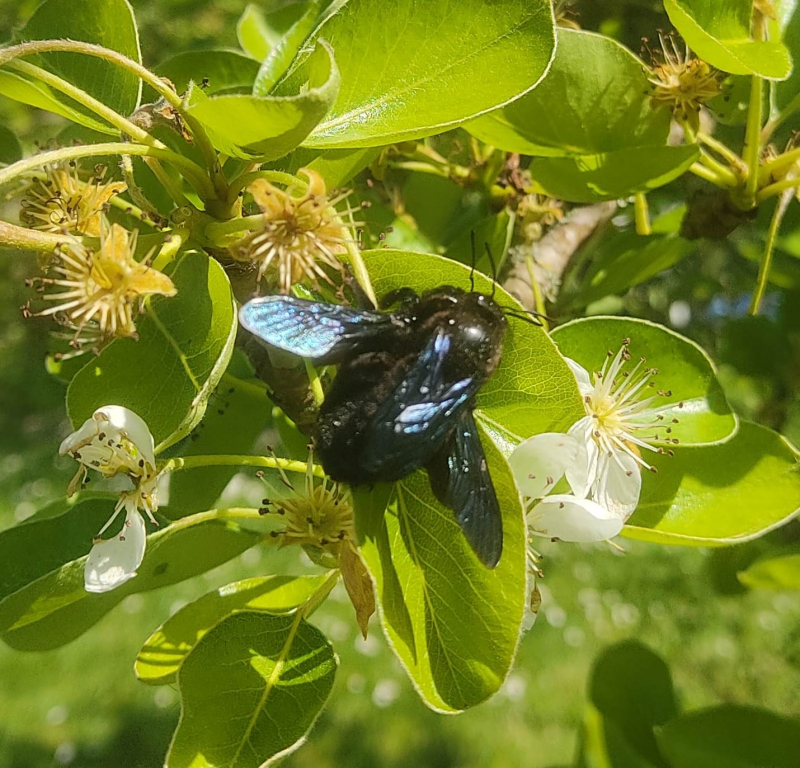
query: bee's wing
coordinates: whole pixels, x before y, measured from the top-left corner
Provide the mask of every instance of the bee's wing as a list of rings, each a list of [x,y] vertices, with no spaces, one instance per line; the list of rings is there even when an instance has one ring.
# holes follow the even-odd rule
[[[457,520],[470,545],[483,564],[493,569],[499,561],[503,545],[503,534],[501,512],[476,425],[471,411],[465,410],[459,415],[456,428],[447,442],[426,466],[433,492],[444,505],[455,511]]]
[[[393,332],[396,328],[389,313],[359,310],[337,305],[299,299],[288,296],[267,296],[253,299],[240,308],[239,316],[242,326],[259,338],[271,345],[306,358],[334,362],[341,353],[349,349],[355,344]]]
[[[455,426],[455,417],[465,408],[480,386],[481,380],[473,376],[453,381],[446,378],[443,369],[451,350],[451,338],[445,330],[439,329],[431,338],[426,346],[391,394],[378,408],[364,434],[364,445],[361,462],[368,472],[388,478],[401,477],[423,466],[439,448]]]

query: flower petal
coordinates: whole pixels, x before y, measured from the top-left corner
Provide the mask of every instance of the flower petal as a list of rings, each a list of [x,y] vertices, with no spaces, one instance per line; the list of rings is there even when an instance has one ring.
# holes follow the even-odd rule
[[[99,408],[95,411],[92,418],[98,420],[101,416],[113,427],[126,435],[142,454],[151,467],[155,467],[154,444],[154,439],[144,420],[132,410],[119,405],[110,405]]]
[[[527,518],[531,532],[538,535],[570,542],[591,542],[607,540],[619,534],[623,526],[623,520],[597,503],[588,499],[582,499],[566,494],[556,494],[545,498],[528,513]]]
[[[587,370],[575,361],[567,357],[563,357],[575,377],[579,391],[583,398],[593,392],[594,388],[591,378]]]
[[[581,419],[572,426],[568,433],[575,441],[578,447],[573,461],[566,469],[566,476],[572,491],[576,496],[583,498],[587,497],[591,488],[596,481],[599,461],[599,449],[592,435],[594,424],[592,419],[588,416]]]
[[[564,475],[567,468],[574,463],[579,446],[575,438],[563,433],[542,433],[523,441],[510,456],[509,463],[520,491],[523,496],[535,499],[545,496]]]
[[[618,451],[614,457],[609,457],[598,477],[591,495],[595,501],[625,521],[634,511],[638,503],[642,484],[640,467],[633,457],[622,451]]]
[[[113,590],[134,577],[145,553],[146,541],[145,521],[135,508],[128,507],[122,531],[110,540],[102,540],[94,544],[85,564],[85,590],[94,593],[103,593]]]

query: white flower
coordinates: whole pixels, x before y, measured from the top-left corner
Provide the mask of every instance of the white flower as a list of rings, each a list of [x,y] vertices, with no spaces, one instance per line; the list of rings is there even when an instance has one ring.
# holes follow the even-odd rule
[[[119,475],[126,475],[133,482],[133,489],[122,493],[112,515],[94,539],[94,544],[85,565],[85,589],[90,592],[105,592],[114,589],[135,576],[144,556],[146,540],[145,521],[140,512],[144,513],[154,525],[159,525],[152,514],[158,507],[156,493],[158,479],[155,458],[153,437],[144,421],[134,412],[121,406],[112,405],[99,408],[82,426],[63,441],[59,451],[61,455],[69,454],[83,465],[75,480],[84,477],[88,468],[95,469],[107,478]],[[110,539],[100,538],[124,509],[125,520],[121,532]],[[70,486],[71,492],[76,480]]]
[[[144,556],[146,544],[146,534],[144,518],[139,514],[137,494],[132,493],[121,496],[112,516],[95,539],[85,565],[85,588],[87,592],[101,593],[113,590],[135,576]],[[125,510],[125,521],[119,534],[110,539],[103,539],[99,537],[109,526],[123,509]]]
[[[533,534],[575,542],[602,541],[617,535],[638,504],[641,488],[641,468],[656,471],[642,456],[642,450],[664,453],[664,449],[651,444],[655,441],[678,443],[667,436],[672,428],[664,423],[663,411],[669,408],[653,406],[659,396],[668,396],[672,393],[646,394],[656,370],[644,367],[644,357],[629,371],[624,370],[630,359],[627,338],[616,355],[610,353],[600,372],[592,376],[573,360],[566,360],[575,375],[587,414],[575,423],[566,434],[548,433],[536,435],[520,444],[511,456],[510,463],[523,496],[532,501],[528,514],[528,521]],[[564,476],[572,494],[547,495]]]

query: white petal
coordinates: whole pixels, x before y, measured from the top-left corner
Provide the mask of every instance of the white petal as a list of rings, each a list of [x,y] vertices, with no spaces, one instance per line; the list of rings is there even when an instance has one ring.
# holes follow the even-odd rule
[[[640,468],[635,459],[623,451],[619,451],[607,461],[602,473],[598,476],[595,486],[591,495],[594,500],[618,516],[625,520],[632,514],[638,504],[641,488],[641,473]]]
[[[131,410],[122,406],[110,405],[99,408],[95,411],[92,418],[97,420],[100,415],[113,427],[126,435],[142,454],[145,459],[151,466],[155,468],[154,439],[147,425],[141,417]]]
[[[590,376],[587,370],[570,358],[563,357],[575,377],[581,397],[584,397],[591,393],[594,389]]]
[[[586,497],[597,478],[599,455],[599,448],[592,436],[594,421],[588,416],[581,419],[572,426],[568,433],[575,441],[578,447],[573,461],[566,469],[566,476],[573,494],[581,498]]]
[[[100,429],[97,421],[93,417],[86,420],[79,429],[67,436],[61,443],[59,449],[59,455],[63,456],[81,447],[89,442],[99,433]]]
[[[547,497],[528,513],[527,519],[532,533],[569,542],[591,542],[607,540],[619,534],[623,526],[623,519],[593,501],[565,494],[558,494]]]
[[[145,522],[137,510],[129,508],[126,512],[126,519],[121,532],[111,539],[98,542],[92,548],[85,565],[85,588],[87,592],[100,593],[111,591],[136,576],[137,570],[143,559],[146,543]]]
[[[510,456],[509,462],[518,486],[522,495],[534,499],[541,498],[551,491],[556,483],[563,477],[567,468],[574,463],[579,446],[576,440],[569,435],[561,433],[542,433],[523,441]]]

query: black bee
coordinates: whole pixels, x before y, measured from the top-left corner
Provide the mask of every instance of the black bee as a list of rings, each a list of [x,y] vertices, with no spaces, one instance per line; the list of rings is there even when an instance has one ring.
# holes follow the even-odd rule
[[[392,312],[368,311],[284,296],[259,297],[248,302],[240,310],[241,325],[267,343],[322,364],[338,364],[338,371],[321,407],[315,434],[316,453],[326,473],[333,479],[356,486],[398,480],[424,466],[435,496],[453,512],[471,546],[485,566],[495,568],[501,556],[503,539],[500,509],[473,415],[476,394],[499,365],[507,318],[492,297],[446,285],[419,296],[408,287],[391,293],[380,302],[383,308],[399,305]]]

